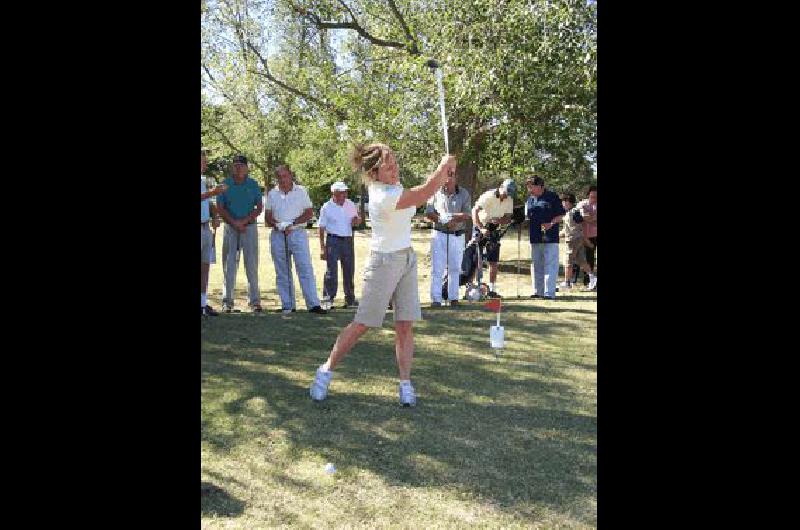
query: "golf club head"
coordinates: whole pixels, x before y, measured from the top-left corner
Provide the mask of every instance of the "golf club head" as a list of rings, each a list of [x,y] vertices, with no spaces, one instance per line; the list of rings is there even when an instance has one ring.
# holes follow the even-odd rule
[[[430,59],[424,64],[430,68],[434,70],[438,68],[439,67],[439,63],[435,60],[434,59]]]

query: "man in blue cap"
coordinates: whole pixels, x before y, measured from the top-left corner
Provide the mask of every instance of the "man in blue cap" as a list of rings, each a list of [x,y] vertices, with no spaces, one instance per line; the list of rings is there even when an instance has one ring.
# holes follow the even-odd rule
[[[475,231],[479,231],[481,235],[488,238],[488,242],[486,246],[486,260],[489,264],[490,279],[488,296],[494,298],[501,298],[496,291],[496,281],[500,250],[499,237],[493,237],[500,225],[509,224],[513,219],[513,197],[516,192],[516,183],[511,179],[505,179],[497,189],[491,189],[483,193],[476,202],[472,210],[472,218]]]
[[[562,205],[560,197],[555,193],[545,189],[544,181],[540,176],[532,175],[526,179],[526,185],[529,195],[525,207],[526,218],[530,221],[529,228],[532,261],[531,272],[533,291],[531,298],[542,298],[554,300],[559,267],[559,225],[566,211]]]
[[[253,312],[262,313],[258,280],[258,231],[255,222],[263,209],[263,202],[260,187],[248,174],[248,162],[246,156],[238,155],[233,158],[233,176],[225,179],[226,191],[217,198],[217,208],[225,222],[222,254],[224,283],[223,296],[223,311],[229,313],[233,311],[234,301],[234,291],[239,260],[239,249],[244,256],[245,270],[247,276],[249,304]]]

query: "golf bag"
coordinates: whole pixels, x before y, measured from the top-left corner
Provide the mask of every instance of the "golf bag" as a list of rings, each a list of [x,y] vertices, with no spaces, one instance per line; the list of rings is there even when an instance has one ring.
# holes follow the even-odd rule
[[[475,277],[475,283],[481,290],[481,299],[488,290],[488,286],[481,281],[482,270],[485,266],[487,250],[489,251],[499,244],[500,240],[511,226],[515,225],[517,220],[501,228],[500,225],[490,223],[485,226],[490,232],[486,237],[476,229],[472,238],[466,246],[463,254],[459,278],[459,286],[468,285],[471,278]],[[442,297],[447,299],[449,278],[446,272],[442,287]]]

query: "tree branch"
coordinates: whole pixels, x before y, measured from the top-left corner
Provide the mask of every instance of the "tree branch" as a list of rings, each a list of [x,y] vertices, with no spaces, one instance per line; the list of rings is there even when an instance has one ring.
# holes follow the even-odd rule
[[[250,115],[242,110],[239,105],[237,101],[223,90],[220,87],[216,80],[211,73],[209,69],[205,63],[201,63],[202,67],[211,81],[213,88],[219,92],[225,99],[229,101],[235,110],[246,120],[253,120],[254,118]]]
[[[411,33],[409,28],[399,10],[396,5],[395,0],[387,0],[393,13],[400,23],[405,33],[406,37],[410,44],[409,52],[413,55],[419,55],[419,51],[416,40]]]
[[[368,63],[372,62],[373,63],[382,61],[397,58],[403,55],[399,53],[373,59],[365,59],[359,64],[347,70],[337,73],[335,77],[339,77],[353,71],[364,67]]]
[[[322,108],[335,114],[339,120],[343,121],[347,119],[346,112],[328,103],[288,85],[282,81],[274,77],[269,71],[268,64],[266,60],[252,43],[246,41],[247,46],[258,58],[264,68],[264,72],[258,71],[251,71],[256,74],[263,76],[275,84],[295,95],[301,98],[311,102]]]
[[[208,125],[220,136],[224,143],[236,153],[242,153],[248,156],[244,152],[232,143],[222,130],[213,123],[209,122]],[[269,173],[264,166],[254,159],[255,158],[251,156],[247,158],[259,169],[266,175]]]
[[[376,37],[367,32],[365,28],[359,24],[349,7],[340,1],[350,15],[350,20],[346,22],[338,22],[324,21],[316,14],[302,7],[297,6],[292,2],[292,9],[299,14],[306,17],[315,25],[320,29],[348,29],[356,31],[362,37],[375,45],[383,47],[389,47],[407,50],[410,54],[416,56],[420,54],[415,41],[413,41],[409,44],[405,44],[400,42],[387,40]]]
[[[338,0],[341,5],[347,10],[350,15],[352,21],[356,23],[356,19],[355,15],[350,8],[344,1],[345,0]]]

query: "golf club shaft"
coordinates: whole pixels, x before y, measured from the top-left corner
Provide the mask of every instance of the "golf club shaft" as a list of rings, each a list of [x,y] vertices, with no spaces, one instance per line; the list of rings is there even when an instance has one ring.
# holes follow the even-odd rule
[[[519,286],[520,264],[520,251],[521,229],[521,222],[517,228],[518,235],[517,240],[518,245],[517,246],[517,271],[515,285],[516,283],[516,295],[519,300]]]
[[[448,280],[448,290],[447,295],[445,299],[449,300],[450,283],[452,280],[450,273],[449,260],[449,232],[446,235],[446,272]]]
[[[441,68],[436,68],[437,83],[439,94],[439,102],[443,132],[444,137],[446,154],[449,154],[449,145],[447,121],[445,110],[444,93]]]
[[[287,276],[290,288],[291,298],[291,309],[296,309],[295,295],[294,291],[294,287],[291,268],[291,262],[289,254],[288,241],[288,234],[284,231],[285,252],[286,256]]]

